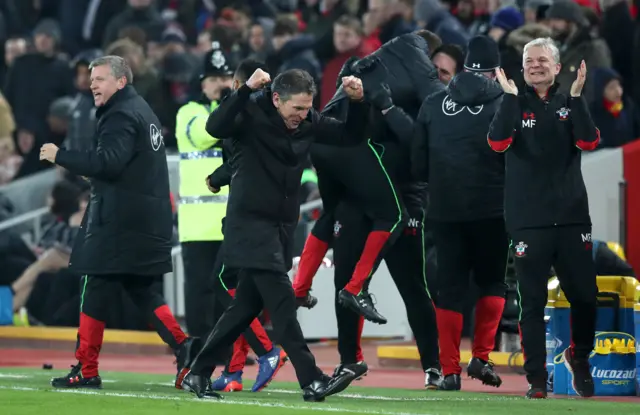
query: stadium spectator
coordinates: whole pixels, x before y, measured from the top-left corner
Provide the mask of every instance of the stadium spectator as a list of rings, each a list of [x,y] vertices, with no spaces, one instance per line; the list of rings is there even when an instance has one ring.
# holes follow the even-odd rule
[[[453,44],[443,44],[432,52],[432,61],[437,68],[439,78],[444,84],[448,84],[451,79],[459,72],[464,69],[463,68],[465,54],[460,46]]]

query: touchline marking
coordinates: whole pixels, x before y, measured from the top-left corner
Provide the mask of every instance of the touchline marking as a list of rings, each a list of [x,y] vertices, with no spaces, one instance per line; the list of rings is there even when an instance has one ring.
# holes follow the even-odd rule
[[[32,376],[19,374],[4,373],[0,373],[0,378],[4,378],[23,379],[32,378]]]
[[[267,408],[278,408],[299,410],[301,409],[324,412],[352,413],[359,414],[371,414],[388,415],[389,411],[359,410],[331,406],[327,406],[324,402],[313,406],[308,404],[292,405],[277,403],[269,403],[252,400],[237,400],[197,399],[193,397],[189,399],[176,396],[153,394],[137,394],[125,393],[105,392],[77,389],[56,389],[28,388],[10,387],[0,386],[1,389],[28,391],[42,391],[60,393],[66,393],[84,395],[93,395],[113,397],[144,399],[176,401],[220,404],[253,406]],[[426,413],[395,412],[394,415],[431,415]]]
[[[427,397],[391,397],[360,394],[346,393],[340,393],[332,396],[340,398],[371,400],[390,401],[402,402],[405,401],[414,401],[418,402],[422,401],[426,402],[443,401],[487,401],[506,400],[513,400],[518,398],[492,396],[484,398],[485,397],[456,397],[448,395]],[[274,389],[265,388],[263,392],[271,393],[294,394],[298,394],[299,392],[290,390]]]

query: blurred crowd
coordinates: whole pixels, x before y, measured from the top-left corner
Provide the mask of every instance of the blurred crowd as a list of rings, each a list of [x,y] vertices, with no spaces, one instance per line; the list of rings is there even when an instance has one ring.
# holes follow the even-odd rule
[[[640,101],[640,27],[634,0],[382,0],[1,0],[0,5],[0,41],[4,48],[4,59],[0,67],[0,184],[51,167],[38,160],[36,149],[44,142],[64,143],[68,148],[87,149],[93,145],[95,113],[91,97],[88,63],[101,54],[116,54],[128,59],[134,73],[134,86],[156,111],[164,127],[164,137],[168,148],[175,147],[175,119],[178,108],[201,93],[198,76],[203,66],[203,55],[218,41],[232,67],[245,57],[256,57],[267,62],[272,74],[291,68],[306,69],[321,85],[316,104],[320,109],[334,93],[337,74],[346,57],[366,55],[395,36],[423,27],[439,35],[445,44],[431,54],[445,83],[461,68],[467,40],[477,34],[487,34],[497,41],[502,53],[502,64],[508,76],[522,83],[521,58],[523,45],[534,37],[551,36],[560,44],[562,67],[558,82],[567,88],[573,80],[581,59],[585,59],[589,69],[588,94],[597,123],[602,131],[602,147],[619,146],[640,136],[638,114],[634,104]]]
[[[462,69],[467,40],[478,34],[487,34],[499,44],[502,65],[508,77],[522,85],[522,55],[524,44],[537,37],[552,37],[560,47],[562,69],[557,79],[562,88],[570,88],[582,58],[589,68],[586,92],[594,119],[601,132],[601,148],[621,146],[640,137],[640,35],[639,0],[67,0],[0,0],[0,44],[4,49],[0,70],[0,185],[51,167],[37,158],[41,144],[48,142],[83,151],[94,147],[95,109],[90,90],[90,61],[104,54],[122,55],[132,67],[135,89],[147,100],[162,122],[164,140],[168,150],[175,150],[176,113],[181,106],[202,95],[199,78],[206,55],[217,41],[231,69],[247,56],[265,61],[273,77],[283,70],[295,68],[307,70],[320,85],[315,107],[321,109],[335,92],[337,76],[344,62],[353,55],[363,57],[394,37],[423,28],[440,36],[444,44],[430,53],[444,84]],[[0,266],[11,271],[16,291],[29,293],[36,281],[31,274],[63,270],[74,230],[86,204],[88,183],[60,172],[64,180],[53,189],[48,234],[28,247],[6,231],[0,233]],[[56,312],[44,307],[38,317],[44,321]],[[6,217],[2,210],[11,203],[0,199],[0,216]],[[57,254],[42,255],[55,246]],[[58,309],[69,295],[58,298]]]

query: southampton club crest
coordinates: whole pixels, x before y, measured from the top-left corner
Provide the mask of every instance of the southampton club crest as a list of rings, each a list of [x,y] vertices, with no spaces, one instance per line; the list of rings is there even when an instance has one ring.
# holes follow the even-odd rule
[[[571,110],[565,107],[563,107],[556,111],[556,112],[558,116],[558,119],[562,121],[566,121],[568,118],[570,111]]]
[[[527,244],[523,244],[525,243],[521,241],[515,246],[515,256],[518,257],[524,257],[526,254],[526,249],[528,246]]]
[[[337,221],[334,223],[333,232],[334,237],[338,237],[339,236],[342,225],[341,224],[339,221]]]

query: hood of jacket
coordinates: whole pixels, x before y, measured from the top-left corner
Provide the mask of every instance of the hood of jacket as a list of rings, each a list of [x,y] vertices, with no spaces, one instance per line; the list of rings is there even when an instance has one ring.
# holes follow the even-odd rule
[[[502,95],[503,91],[499,84],[494,80],[486,78],[480,74],[475,74],[471,72],[461,72],[452,79],[447,87],[448,94],[454,102],[462,105],[471,106],[483,105],[496,99]]]

